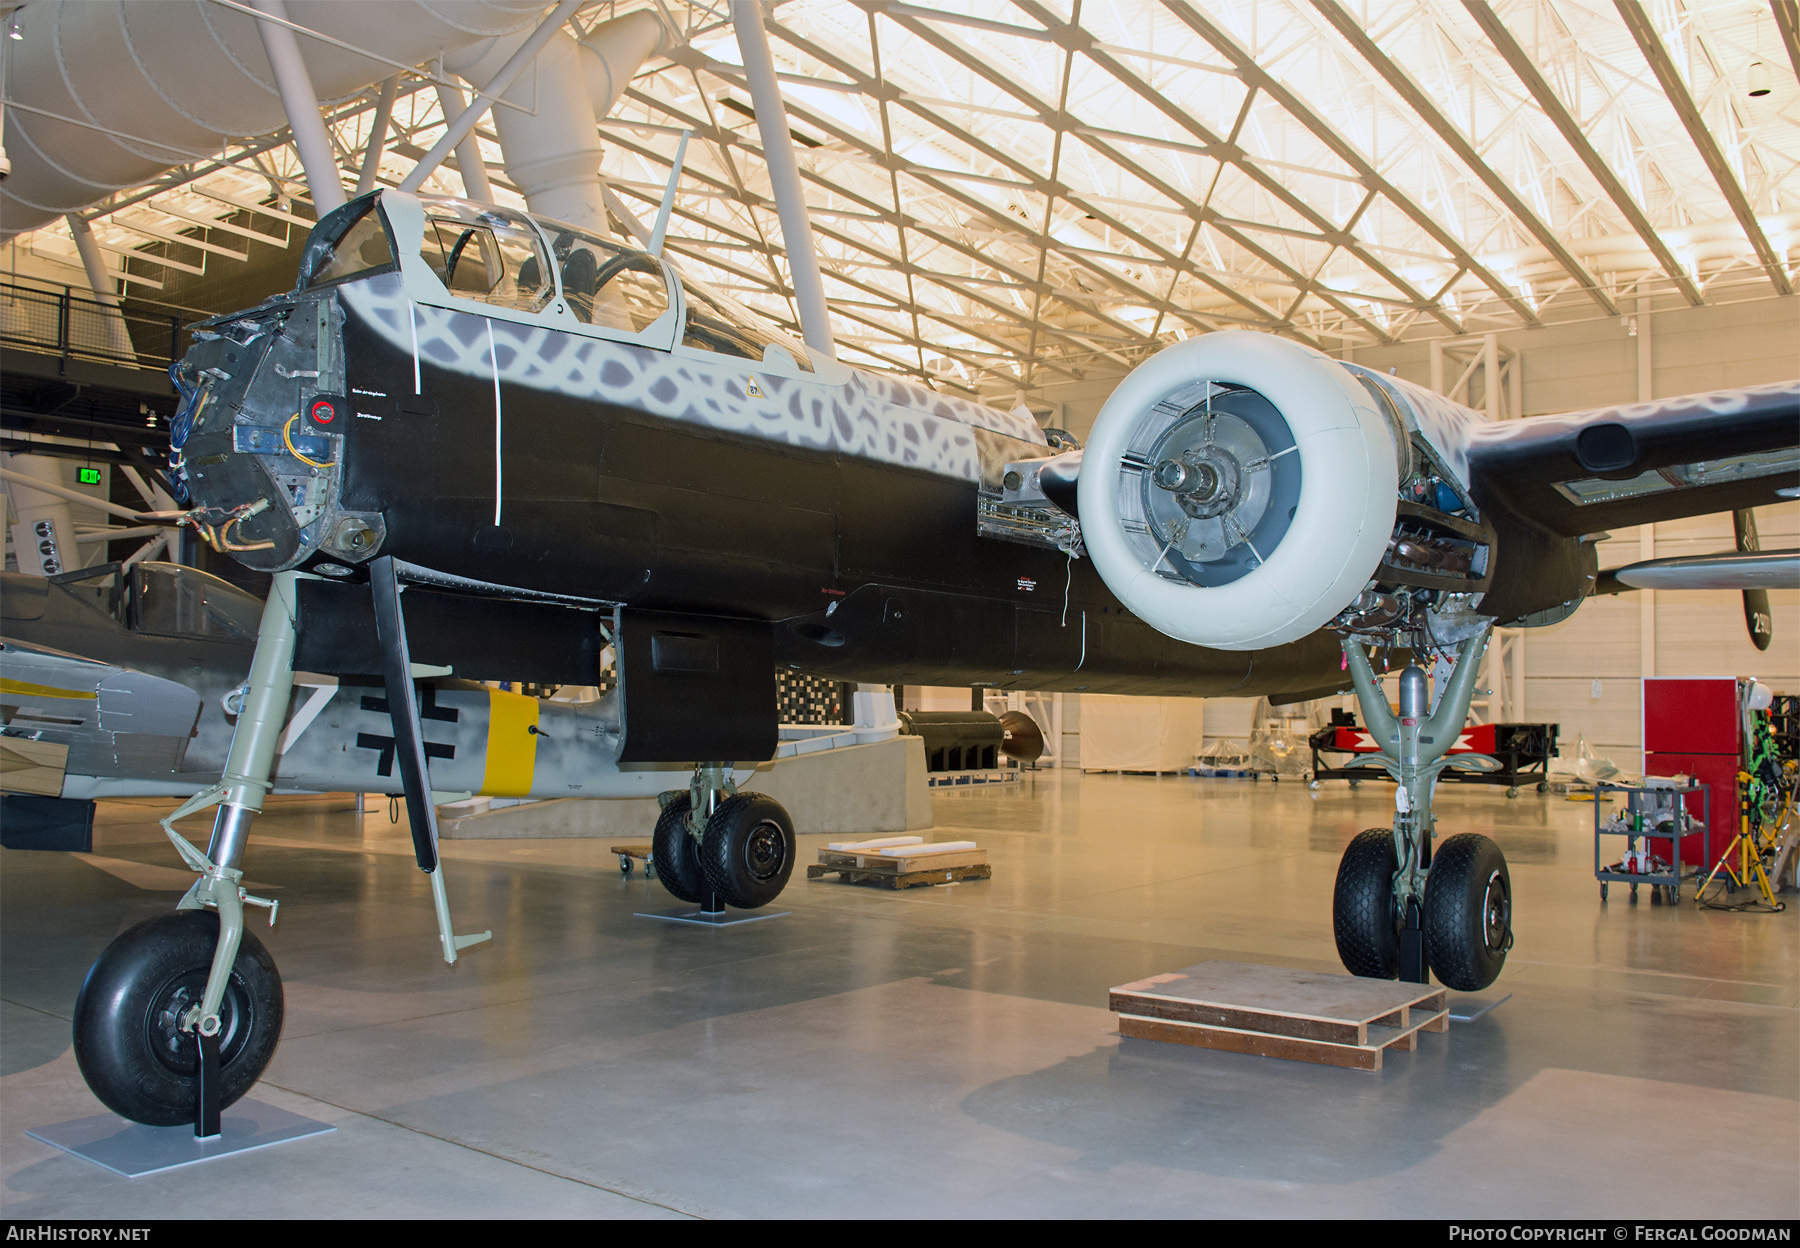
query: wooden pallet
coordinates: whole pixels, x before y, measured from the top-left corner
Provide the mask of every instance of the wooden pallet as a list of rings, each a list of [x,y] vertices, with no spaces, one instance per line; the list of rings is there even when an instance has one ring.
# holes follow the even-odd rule
[[[866,842],[839,843],[819,850],[819,862],[806,869],[809,881],[836,872],[844,882],[869,883],[894,889],[991,877],[991,867],[985,860],[985,852],[971,842],[956,848],[936,849],[916,837],[898,837]]]
[[[1417,1049],[1419,1031],[1448,1032],[1445,989],[1432,986],[1230,962],[1209,962],[1111,989],[1108,1007],[1119,1013],[1122,1036],[1365,1070],[1380,1070],[1385,1051]]]
[[[874,885],[895,890],[974,879],[986,879],[991,877],[991,866],[985,862],[953,867],[935,867],[908,872],[900,872],[823,864],[808,865],[806,878],[813,880],[835,871],[843,882]]]

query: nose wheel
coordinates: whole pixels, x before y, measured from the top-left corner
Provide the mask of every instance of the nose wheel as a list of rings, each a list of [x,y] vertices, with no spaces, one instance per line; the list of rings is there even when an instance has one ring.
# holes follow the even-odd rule
[[[219,916],[212,911],[188,910],[164,914],[136,925],[112,941],[92,967],[78,997],[74,1015],[74,1051],[81,1074],[102,1103],[125,1119],[154,1126],[173,1126],[195,1121],[201,1043],[192,1019],[204,993],[219,933]],[[219,1108],[235,1103],[259,1079],[273,1055],[282,1027],[285,1005],[280,977],[265,947],[247,930],[242,936],[218,1018]]]

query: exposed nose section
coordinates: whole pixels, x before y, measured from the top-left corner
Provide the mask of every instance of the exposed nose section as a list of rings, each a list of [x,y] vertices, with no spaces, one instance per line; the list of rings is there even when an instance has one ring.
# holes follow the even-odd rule
[[[171,436],[207,541],[251,567],[274,572],[313,562],[318,570],[341,575],[350,571],[331,556],[357,563],[373,554],[381,539],[379,520],[343,514],[337,506],[348,417],[340,313],[334,294],[324,290],[272,302],[252,311],[209,322],[195,331],[196,342],[177,370],[185,395]]]

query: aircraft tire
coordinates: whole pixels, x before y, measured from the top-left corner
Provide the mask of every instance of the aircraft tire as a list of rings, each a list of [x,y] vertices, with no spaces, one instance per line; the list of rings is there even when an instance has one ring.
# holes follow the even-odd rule
[[[684,792],[662,810],[654,829],[651,861],[655,864],[656,876],[671,895],[684,902],[701,903],[706,899],[708,886],[697,855],[698,848],[685,826],[692,798]]]
[[[202,999],[218,937],[220,917],[213,911],[193,910],[163,914],[133,926],[110,943],[90,970],[77,998],[72,1041],[78,1066],[89,1087],[103,1104],[124,1118],[151,1126],[173,1126],[195,1121],[198,1039],[176,1028],[178,1014]],[[261,1077],[278,1043],[285,1013],[281,977],[263,944],[246,929],[220,1009],[219,1051],[222,1109],[240,1099]]]
[[[1399,968],[1399,939],[1392,883],[1398,867],[1391,829],[1367,829],[1352,840],[1341,859],[1334,890],[1333,920],[1336,943],[1342,964],[1356,977],[1396,979]]]
[[[725,903],[738,909],[754,909],[769,904],[782,892],[792,872],[796,855],[795,834],[788,814],[776,800],[757,793],[739,793],[720,804],[710,819],[699,851],[700,863],[712,888]]]
[[[1478,834],[1461,834],[1447,839],[1434,856],[1425,887],[1424,918],[1430,967],[1442,983],[1457,991],[1477,991],[1491,985],[1501,971],[1512,943],[1510,877],[1502,851],[1492,839]]]

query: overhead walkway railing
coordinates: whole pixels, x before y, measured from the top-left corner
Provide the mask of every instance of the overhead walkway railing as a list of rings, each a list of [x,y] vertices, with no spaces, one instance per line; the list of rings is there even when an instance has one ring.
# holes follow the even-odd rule
[[[31,352],[58,357],[64,364],[76,360],[165,372],[182,351],[182,336],[187,326],[203,318],[184,310],[134,302],[114,308],[67,285],[0,280],[0,350]]]

